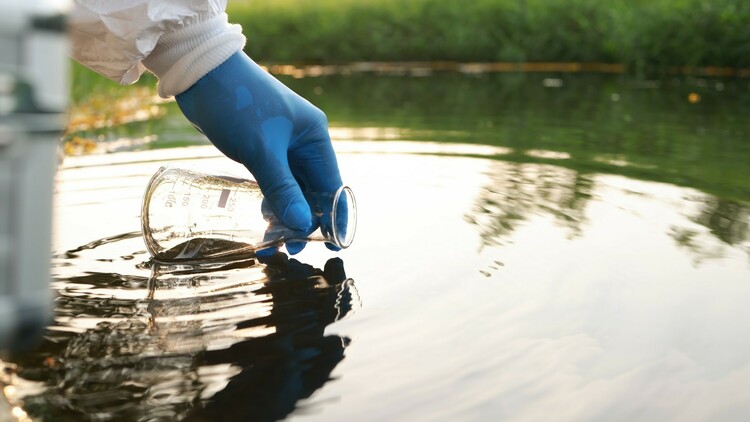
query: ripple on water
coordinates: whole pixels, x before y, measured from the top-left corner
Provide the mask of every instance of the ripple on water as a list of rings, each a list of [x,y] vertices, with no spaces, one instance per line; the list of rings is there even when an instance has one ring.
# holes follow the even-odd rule
[[[372,419],[543,419],[550,414],[569,420],[638,416],[679,419],[747,414],[750,347],[748,343],[748,248],[750,215],[747,204],[673,184],[584,171],[570,166],[570,159],[535,153],[538,157],[506,156],[507,160],[408,154],[394,154],[346,154],[340,164],[355,188],[364,219],[355,246],[346,252],[346,266],[367,298],[367,308],[359,309],[358,293],[335,258],[319,269],[280,255],[266,264],[248,260],[202,267],[157,265],[149,260],[140,238],[133,232],[98,243],[83,238],[55,259],[56,319],[39,351],[18,361],[24,384],[19,386],[30,414],[55,420],[108,417],[170,419],[186,416],[220,419],[249,414],[268,419],[309,414],[324,407],[323,419],[344,419],[365,414]],[[63,198],[64,241],[139,224],[134,188],[107,194],[107,201],[90,210],[73,200],[76,194]],[[132,184],[145,184],[151,172],[142,170]],[[80,215],[93,217],[84,221],[97,229],[81,230]],[[359,314],[330,327],[357,308]]]
[[[56,420],[111,418],[169,420],[190,415],[202,418],[232,412],[260,412],[271,418],[280,418],[292,411],[298,399],[308,396],[327,381],[328,375],[343,357],[349,338],[324,334],[325,326],[348,315],[357,304],[355,287],[338,258],[329,259],[322,270],[279,254],[261,263],[251,260],[191,265],[163,265],[147,260],[138,233],[126,233],[95,241],[55,256],[56,287],[55,320],[37,353],[19,360],[19,375],[26,380],[41,383],[43,391],[25,396],[25,408],[39,418],[50,414]],[[100,257],[131,249],[107,264],[112,268],[130,268],[129,273],[83,271]],[[281,399],[267,402],[269,394]],[[250,395],[248,389],[263,393]]]

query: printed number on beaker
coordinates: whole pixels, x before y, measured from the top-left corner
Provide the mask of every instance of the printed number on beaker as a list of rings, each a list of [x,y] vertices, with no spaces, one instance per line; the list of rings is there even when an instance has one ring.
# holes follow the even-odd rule
[[[172,194],[168,194],[167,196],[167,200],[165,203],[165,207],[173,207],[173,206],[176,201],[176,199],[174,195]]]

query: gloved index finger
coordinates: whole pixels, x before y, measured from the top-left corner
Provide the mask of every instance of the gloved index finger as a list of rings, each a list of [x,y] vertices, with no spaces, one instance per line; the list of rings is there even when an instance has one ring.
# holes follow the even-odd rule
[[[289,158],[289,164],[294,175],[301,183],[305,192],[334,192],[343,184],[339,169],[336,155],[333,148],[327,129],[322,127],[307,134],[307,138],[290,147]]]

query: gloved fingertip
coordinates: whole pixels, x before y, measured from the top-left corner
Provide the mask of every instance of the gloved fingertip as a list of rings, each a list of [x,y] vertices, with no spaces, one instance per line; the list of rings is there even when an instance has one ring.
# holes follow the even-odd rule
[[[258,250],[255,252],[256,256],[260,257],[261,258],[267,258],[272,256],[278,252],[278,248],[276,247],[271,247],[264,249]]]
[[[327,242],[325,242],[325,246],[330,250],[336,252],[340,251],[341,249],[341,248],[331,243]]]
[[[287,207],[281,219],[283,224],[292,229],[303,232],[309,230],[312,224],[312,214],[309,205],[305,202],[299,201],[295,201]]]
[[[305,247],[306,246],[306,242],[287,242],[285,246],[286,246],[287,252],[291,255],[295,255],[302,251]]]

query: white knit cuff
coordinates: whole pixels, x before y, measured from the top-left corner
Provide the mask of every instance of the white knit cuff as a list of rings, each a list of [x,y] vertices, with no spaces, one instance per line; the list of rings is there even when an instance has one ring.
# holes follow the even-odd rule
[[[228,17],[225,13],[203,22],[197,23],[175,32],[164,35],[160,38],[155,48],[142,63],[159,78],[158,93],[164,99],[181,93],[189,88],[201,78],[244,47],[245,39],[239,25],[232,25],[228,23]]]

